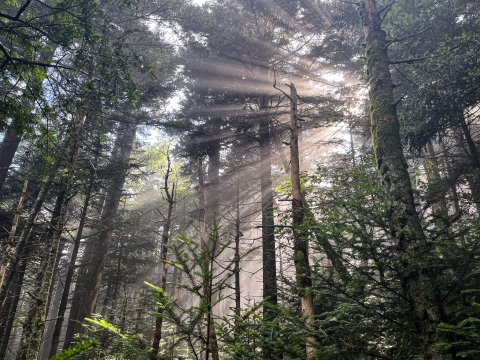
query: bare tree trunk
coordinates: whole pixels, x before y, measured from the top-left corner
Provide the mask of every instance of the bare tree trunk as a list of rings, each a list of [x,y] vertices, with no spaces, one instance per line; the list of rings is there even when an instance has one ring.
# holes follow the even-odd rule
[[[206,212],[205,191],[203,167],[203,160],[201,155],[199,154],[197,158],[199,185],[199,189],[198,193],[199,199],[199,222],[201,247],[204,254],[208,254],[204,261],[204,268],[203,270],[207,276],[204,281],[204,296],[208,308],[206,314],[206,330],[207,332],[205,342],[205,360],[209,360],[211,353],[213,360],[219,360],[218,349],[216,339],[215,330],[211,302],[212,304],[213,268],[213,262],[215,253],[215,249],[211,245],[207,238],[206,225]],[[211,231],[216,231],[216,225],[215,220]]]
[[[105,201],[105,205],[101,220],[103,226],[99,234],[92,260],[88,266],[87,277],[87,281],[83,282],[88,286],[82,291],[83,295],[78,310],[74,312],[72,306],[72,312],[70,316],[64,348],[68,348],[72,342],[74,333],[83,333],[84,329],[81,325],[81,321],[90,316],[94,312],[100,289],[104,268],[114,229],[114,225],[128,170],[129,161],[135,138],[137,127],[136,123],[124,122],[120,126],[114,148],[112,162],[117,167],[111,184],[108,189]]]
[[[6,131],[1,145],[0,152],[0,191],[2,190],[3,186],[8,174],[11,165],[19,145],[21,141],[21,136],[17,135],[16,125],[14,120]]]
[[[83,127],[86,118],[84,116],[78,124],[73,123],[73,128],[71,134],[71,138],[67,140],[68,143],[72,142],[70,153],[66,166],[68,170],[66,175],[62,182],[60,193],[57,197],[47,237],[46,259],[39,271],[36,284],[36,290],[34,295],[34,299],[31,303],[28,315],[23,327],[22,338],[19,349],[17,352],[16,360],[36,359],[38,357],[45,327],[46,317],[48,312],[49,298],[59,253],[60,240],[65,226],[68,207],[71,198],[75,180],[75,168],[78,153],[81,147]],[[70,148],[69,143],[66,148]]]
[[[473,172],[472,181],[470,181],[471,186],[472,198],[477,208],[480,209],[480,159],[478,150],[476,145],[473,139],[468,125],[465,120],[465,117],[462,111],[459,111],[458,117],[468,149],[467,153],[470,159],[473,164],[475,171]]]
[[[167,263],[166,263],[168,252],[168,243],[171,231],[170,229],[173,218],[173,213],[175,202],[175,183],[173,183],[171,190],[168,183],[171,172],[171,162],[168,152],[167,154],[167,170],[164,179],[164,188],[165,194],[168,204],[168,210],[167,215],[164,219],[164,224],[162,236],[162,266],[161,289],[166,292],[166,287],[168,271]],[[156,324],[152,346],[155,354],[158,354],[160,346],[162,332],[163,320],[163,316],[157,316],[156,320]],[[158,308],[158,313],[163,315],[163,308]]]
[[[241,225],[240,218],[240,186],[239,179],[237,179],[236,196],[236,207],[235,230],[235,263],[234,267],[235,279],[235,304],[236,326],[240,320],[241,310],[241,300],[240,277],[240,240],[241,236],[240,225]]]
[[[49,181],[43,185],[38,194],[37,198],[19,238],[14,250],[11,252],[10,256],[6,259],[4,279],[0,291],[0,312],[2,311],[8,291],[16,271],[22,258],[22,255],[37,219],[50,188],[51,184]]]
[[[67,273],[65,279],[63,291],[55,324],[55,326],[52,337],[52,341],[49,356],[49,358],[54,356],[56,354],[60,338],[64,317],[68,302],[68,298],[75,268],[75,265],[84,228],[87,216],[90,199],[95,179],[95,174],[93,169],[90,174],[90,179],[85,196],[85,199],[79,224],[73,248]]]
[[[399,124],[393,94],[392,80],[389,68],[388,45],[386,39],[386,34],[381,28],[381,16],[375,0],[362,0],[359,4],[359,12],[364,30],[366,42],[366,66],[369,83],[369,94],[371,111],[372,139],[379,174],[391,202],[391,218],[392,234],[397,240],[398,252],[400,265],[403,270],[400,274],[400,279],[415,317],[420,341],[423,341],[424,354],[426,358],[438,358],[438,350],[435,344],[436,330],[437,326],[442,320],[442,302],[432,269],[429,265],[427,243],[415,205],[411,183],[400,139]]]
[[[425,147],[425,153],[426,157],[424,163],[428,182],[433,188],[437,187],[438,188],[441,184],[442,178],[439,171],[439,166],[433,145],[429,140]],[[438,190],[432,192],[433,198],[433,202],[432,209],[434,216],[440,217],[444,217],[448,214],[448,210],[446,200],[443,192],[441,188],[439,192]]]
[[[4,359],[6,355],[8,348],[10,337],[14,322],[18,304],[19,303],[23,281],[27,264],[27,258],[30,252],[30,245],[23,251],[23,258],[19,267],[18,271],[15,272],[14,278],[9,292],[8,292],[5,304],[0,314],[0,359]]]
[[[293,82],[290,86],[291,108],[291,118],[290,122],[291,132],[290,144],[291,162],[292,204],[292,223],[294,242],[294,259],[297,288],[300,297],[301,309],[301,315],[306,318],[306,323],[309,330],[313,330],[312,325],[315,319],[315,315],[312,290],[312,286],[311,271],[309,261],[307,240],[308,238],[308,232],[303,229],[303,225],[305,217],[305,210],[303,204],[303,199],[300,182],[300,167],[299,158],[298,135],[297,100],[297,93]],[[314,357],[315,353],[315,344],[317,341],[315,337],[308,337],[306,345],[307,358],[310,359]]]
[[[18,226],[21,213],[23,207],[23,203],[26,197],[28,184],[28,165],[27,169],[27,173],[25,178],[21,196],[20,197],[15,213],[12,225],[7,241],[5,253],[5,259],[11,257],[14,247],[14,242],[16,231]],[[0,267],[0,286],[2,286],[5,273],[6,265],[2,263]]]
[[[455,183],[457,175],[453,171],[451,162],[450,161],[451,157],[449,155],[446,147],[443,141],[440,138],[439,143],[442,150],[442,154],[444,159],[446,168],[448,181],[452,198],[453,205],[455,210],[455,215],[460,214],[460,207],[459,198]]]
[[[276,261],[274,225],[274,206],[271,175],[271,150],[268,114],[266,112],[266,99],[262,97],[260,106],[261,116],[259,128],[260,164],[261,182],[262,224],[262,240],[263,262],[263,298],[272,305],[277,305]],[[266,306],[264,309],[264,318],[271,320],[276,316]]]

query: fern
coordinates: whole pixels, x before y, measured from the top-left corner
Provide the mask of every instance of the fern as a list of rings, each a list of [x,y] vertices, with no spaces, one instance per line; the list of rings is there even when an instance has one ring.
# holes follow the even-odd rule
[[[51,358],[50,360],[60,360],[73,359],[79,355],[83,354],[85,351],[89,349],[98,345],[98,341],[94,339],[90,339],[82,342],[72,347],[65,350]]]

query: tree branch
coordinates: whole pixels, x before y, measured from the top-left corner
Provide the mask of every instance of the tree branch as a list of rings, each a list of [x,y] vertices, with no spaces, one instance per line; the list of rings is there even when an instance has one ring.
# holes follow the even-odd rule
[[[27,0],[25,4],[21,7],[15,16],[13,17],[7,14],[1,13],[0,12],[0,17],[3,17],[9,20],[16,21],[19,19],[22,14],[30,4],[32,0]]]
[[[432,28],[432,26],[430,26],[419,32],[403,37],[400,38],[396,37],[393,39],[387,42],[387,43],[385,46],[385,48],[387,48],[391,45],[396,42],[401,42],[416,36],[419,35],[420,35]]]
[[[422,61],[430,58],[432,57],[423,57],[421,58],[404,59],[400,60],[390,61],[390,65],[403,64],[411,64],[415,62]]]
[[[380,16],[385,10],[385,14],[381,18],[379,25],[380,26],[383,22],[391,8],[396,1],[397,0],[394,0],[388,4],[383,8],[379,11],[378,12]]]

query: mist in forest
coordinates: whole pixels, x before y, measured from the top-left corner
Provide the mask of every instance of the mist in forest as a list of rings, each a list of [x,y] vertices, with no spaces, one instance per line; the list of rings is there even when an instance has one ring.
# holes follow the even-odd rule
[[[194,359],[198,360],[283,359],[418,359],[431,360],[476,359],[480,356],[478,295],[480,246],[479,57],[480,7],[476,0],[170,0],[166,1],[23,0],[0,3],[0,359],[17,360],[104,359]]]

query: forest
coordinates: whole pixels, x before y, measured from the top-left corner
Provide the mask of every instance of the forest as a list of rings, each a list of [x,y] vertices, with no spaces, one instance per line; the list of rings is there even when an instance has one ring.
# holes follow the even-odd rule
[[[433,360],[480,359],[480,67],[480,1],[469,0],[0,0],[0,360],[112,359],[245,360],[261,359],[310,360]]]

